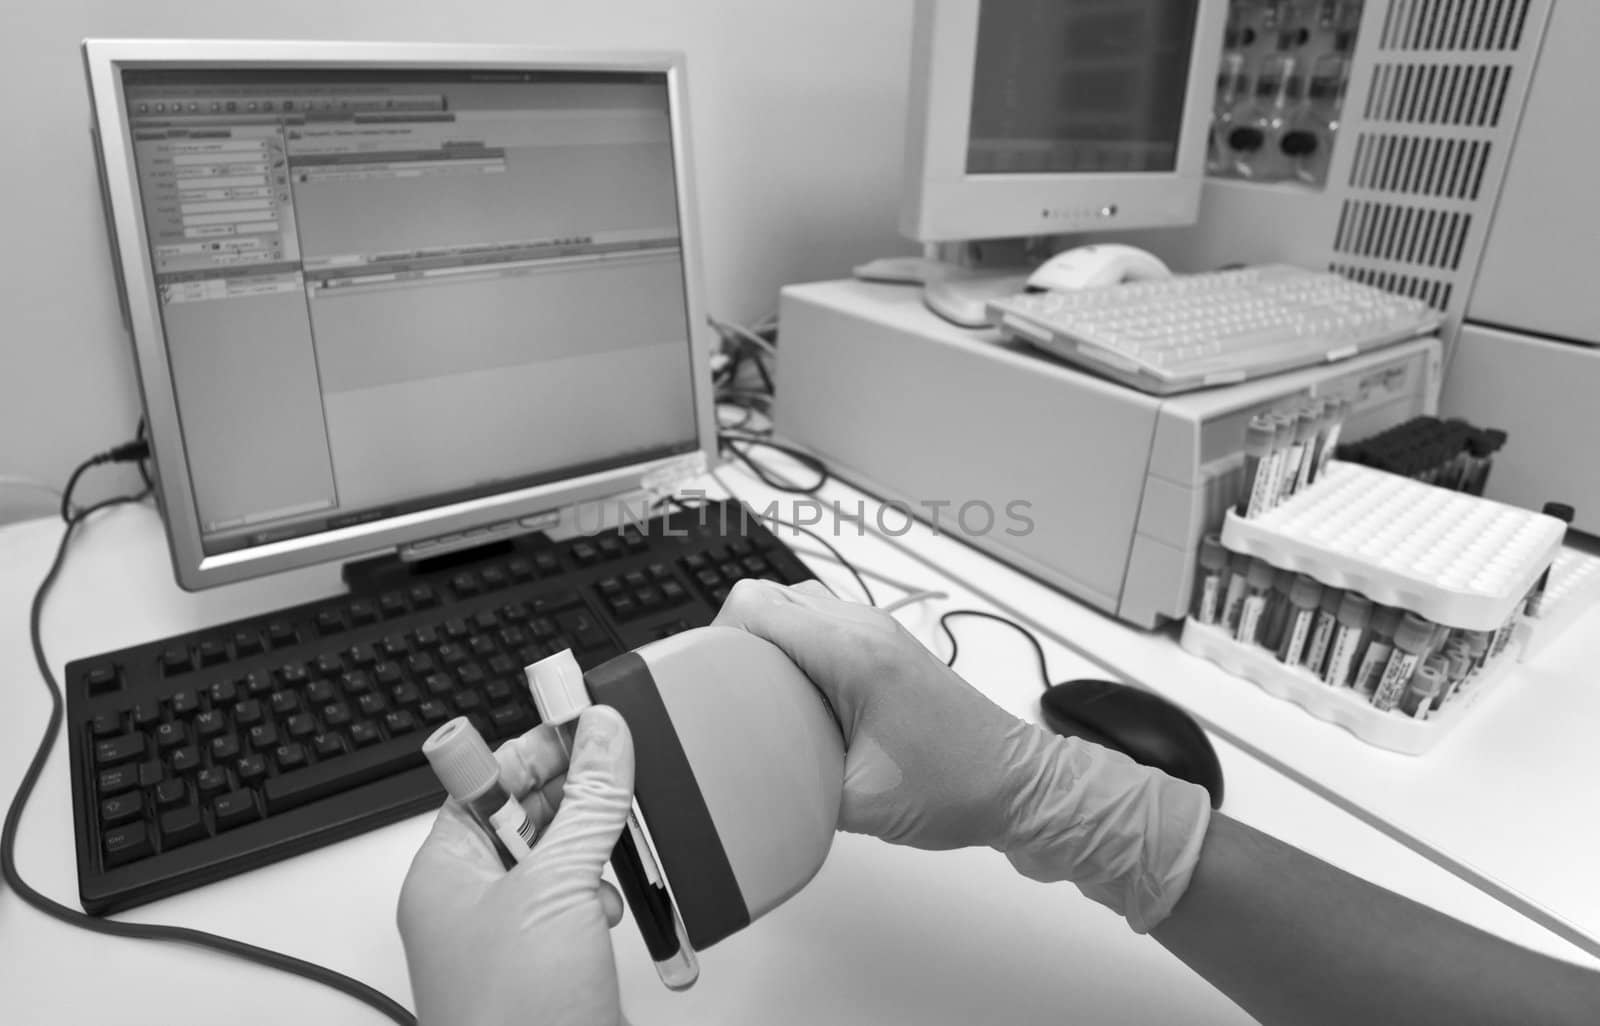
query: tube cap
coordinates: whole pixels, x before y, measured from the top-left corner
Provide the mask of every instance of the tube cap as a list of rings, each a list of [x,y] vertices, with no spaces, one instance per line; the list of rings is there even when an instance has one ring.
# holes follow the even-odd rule
[[[1392,636],[1401,618],[1401,610],[1395,607],[1385,606],[1377,606],[1373,612],[1371,620],[1373,632],[1383,636]]]
[[[1448,657],[1449,667],[1449,675],[1455,679],[1462,679],[1470,672],[1472,660],[1471,655],[1463,649],[1452,652]]]
[[[1331,587],[1324,587],[1320,599],[1320,608],[1330,614],[1336,615],[1345,593],[1339,589]]]
[[[1296,574],[1289,590],[1289,596],[1291,603],[1298,607],[1308,609],[1316,607],[1323,591],[1321,583],[1305,574]]]
[[[525,673],[541,721],[559,726],[577,719],[582,710],[593,704],[584,683],[582,671],[570,649],[565,649],[525,667]]]
[[[1561,520],[1566,523],[1571,524],[1575,517],[1575,509],[1571,505],[1558,502],[1546,502],[1543,507],[1543,513]]]
[[[456,717],[439,727],[423,744],[421,749],[441,783],[453,798],[464,802],[473,800],[500,781],[498,762],[481,735],[466,717]]]
[[[1424,665],[1416,670],[1409,684],[1410,688],[1422,694],[1435,695],[1443,690],[1445,679],[1436,666],[1430,665]]]
[[[1227,565],[1228,559],[1227,550],[1223,548],[1219,538],[1215,535],[1209,535],[1202,540],[1199,557],[1199,562],[1202,567],[1209,570],[1221,570]]]
[[[1475,657],[1483,653],[1488,648],[1488,632],[1472,631],[1467,633],[1465,639],[1468,652]]]
[[[1252,558],[1247,577],[1248,584],[1253,588],[1266,589],[1272,586],[1274,578],[1274,571],[1270,564],[1257,558]]]
[[[1250,455],[1263,456],[1270,452],[1275,436],[1275,426],[1264,417],[1257,415],[1251,419],[1246,428],[1245,439],[1245,452]]]
[[[1396,646],[1410,652],[1420,651],[1429,645],[1433,638],[1434,626],[1431,621],[1412,613],[1406,612],[1394,630],[1394,641]]]
[[[1315,435],[1319,425],[1319,415],[1315,408],[1308,406],[1301,411],[1297,421],[1295,439],[1297,443],[1304,443],[1310,441]]]
[[[1366,597],[1350,590],[1345,593],[1340,603],[1337,618],[1342,626],[1361,629],[1366,627],[1371,616],[1372,604]]]

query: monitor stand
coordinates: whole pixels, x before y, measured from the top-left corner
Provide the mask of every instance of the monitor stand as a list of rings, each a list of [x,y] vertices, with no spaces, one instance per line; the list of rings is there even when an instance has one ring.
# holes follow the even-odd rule
[[[932,312],[960,327],[979,329],[990,325],[986,307],[988,301],[1020,293],[1026,288],[1028,270],[1016,267],[979,269],[949,265],[947,273],[927,278],[923,287],[923,302]]]

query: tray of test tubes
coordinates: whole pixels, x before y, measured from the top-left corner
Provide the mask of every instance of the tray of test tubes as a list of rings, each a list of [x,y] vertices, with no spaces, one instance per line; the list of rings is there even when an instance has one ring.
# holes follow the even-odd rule
[[[1259,558],[1275,567],[1303,573],[1328,586],[1362,593],[1375,603],[1407,609],[1433,622],[1476,631],[1497,631],[1513,614],[1558,554],[1566,528],[1562,520],[1365,467],[1333,460],[1306,486],[1266,510],[1228,511],[1220,540],[1228,550]]]
[[[1180,642],[1184,649],[1254,683],[1273,696],[1293,702],[1320,719],[1343,727],[1368,744],[1407,755],[1424,755],[1462,719],[1469,709],[1502,683],[1516,660],[1520,634],[1476,666],[1454,654],[1439,667],[1415,666],[1409,680],[1392,705],[1381,709],[1375,692],[1385,682],[1396,678],[1390,666],[1410,662],[1409,655],[1389,645],[1389,658],[1369,660],[1381,664],[1370,692],[1363,692],[1360,685],[1334,686],[1306,665],[1284,663],[1277,652],[1240,642],[1221,625],[1206,625],[1192,618],[1186,620]],[[1369,641],[1368,653],[1379,646]],[[1364,657],[1356,670],[1370,662]]]

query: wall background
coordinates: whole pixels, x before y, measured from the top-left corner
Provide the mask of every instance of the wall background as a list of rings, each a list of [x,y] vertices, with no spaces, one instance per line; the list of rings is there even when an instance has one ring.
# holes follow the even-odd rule
[[[88,109],[78,44],[86,36],[507,42],[579,49],[677,49],[686,53],[708,309],[719,317],[749,322],[774,309],[781,284],[846,275],[853,264],[876,256],[913,252],[896,230],[909,60],[911,2],[832,0],[566,0],[279,0],[245,3],[234,0],[8,0],[0,9],[0,102],[5,105],[4,156],[0,163],[0,430],[0,522],[47,513],[54,500],[40,492],[3,483],[6,475],[22,475],[60,487],[79,459],[130,437],[139,412],[131,355],[117,307],[88,130]],[[85,501],[137,484],[131,467],[97,471],[79,494]]]

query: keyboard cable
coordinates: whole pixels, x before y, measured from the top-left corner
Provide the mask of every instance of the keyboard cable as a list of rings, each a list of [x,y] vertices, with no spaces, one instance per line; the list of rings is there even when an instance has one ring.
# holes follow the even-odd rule
[[[38,669],[51,697],[51,710],[46,729],[7,812],[0,838],[0,871],[8,884],[27,905],[68,925],[115,937],[184,943],[205,948],[320,983],[364,1003],[401,1026],[416,1026],[416,1018],[396,1001],[368,985],[323,966],[237,940],[190,928],[129,923],[91,916],[41,894],[23,879],[14,860],[18,827],[38,779],[58,739],[63,719],[63,698],[43,648],[41,626],[44,603],[62,567],[69,544],[79,526],[95,513],[117,505],[141,502],[152,492],[148,485],[137,494],[112,497],[78,510],[71,505],[71,495],[82,474],[92,467],[114,462],[141,461],[148,459],[150,449],[142,437],[91,457],[73,471],[62,497],[62,516],[66,525],[52,561],[33,598],[30,613],[30,639]]]

